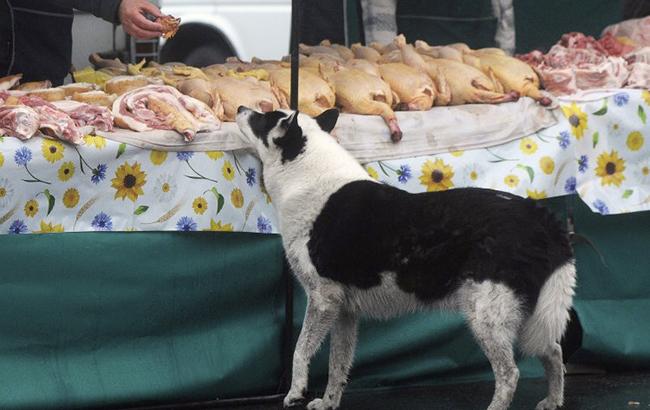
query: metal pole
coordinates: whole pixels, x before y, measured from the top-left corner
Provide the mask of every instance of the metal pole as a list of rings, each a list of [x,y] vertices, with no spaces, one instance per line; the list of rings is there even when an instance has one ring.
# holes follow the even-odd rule
[[[291,78],[290,107],[293,111],[298,109],[298,86],[299,78],[298,74],[299,62],[299,47],[300,38],[299,40],[300,24],[300,11],[299,0],[292,0],[292,11],[291,34],[290,55],[291,53]]]

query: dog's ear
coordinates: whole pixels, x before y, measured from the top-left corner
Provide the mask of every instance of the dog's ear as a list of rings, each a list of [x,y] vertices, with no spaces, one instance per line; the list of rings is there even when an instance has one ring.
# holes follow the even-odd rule
[[[320,128],[325,132],[330,133],[334,128],[338,119],[339,115],[339,111],[334,108],[325,111],[316,117],[315,118]]]
[[[298,112],[296,111],[283,124],[286,128],[285,134],[281,137],[276,138],[272,141],[281,149],[281,157],[282,163],[295,159],[298,155],[304,151],[307,139],[303,134],[302,128],[298,125]]]

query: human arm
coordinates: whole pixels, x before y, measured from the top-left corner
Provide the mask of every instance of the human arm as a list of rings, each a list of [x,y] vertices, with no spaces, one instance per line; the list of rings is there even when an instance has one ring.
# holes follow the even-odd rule
[[[154,38],[160,36],[162,31],[162,27],[159,23],[148,20],[144,14],[145,12],[155,17],[163,16],[158,7],[146,0],[48,0],[52,3],[64,7],[75,8],[92,14],[109,22],[122,24],[125,32],[137,38]]]

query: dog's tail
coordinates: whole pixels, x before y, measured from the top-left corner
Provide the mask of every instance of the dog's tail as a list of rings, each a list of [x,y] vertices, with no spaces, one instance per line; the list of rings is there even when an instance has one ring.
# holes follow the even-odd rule
[[[519,345],[523,353],[532,356],[544,355],[555,343],[560,341],[565,331],[569,318],[569,311],[571,307],[576,283],[576,271],[574,261],[570,261],[556,269],[547,280],[543,286],[533,313],[524,323],[519,336]]]

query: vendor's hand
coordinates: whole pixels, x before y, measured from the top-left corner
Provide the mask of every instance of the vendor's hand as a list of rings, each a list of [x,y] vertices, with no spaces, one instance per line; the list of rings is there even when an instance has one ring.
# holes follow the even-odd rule
[[[125,32],[134,37],[140,39],[148,39],[160,36],[163,30],[162,25],[156,22],[152,22],[145,17],[144,12],[156,17],[163,16],[158,8],[147,0],[122,0],[118,13],[119,18]]]

